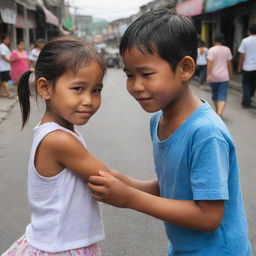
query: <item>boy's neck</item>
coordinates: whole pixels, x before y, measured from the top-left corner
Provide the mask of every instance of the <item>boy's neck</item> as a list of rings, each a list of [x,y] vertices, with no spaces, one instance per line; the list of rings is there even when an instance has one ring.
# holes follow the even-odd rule
[[[202,101],[195,96],[189,87],[184,91],[184,93],[178,97],[180,98],[178,99],[172,104],[163,109],[163,115],[160,121],[159,128],[159,136],[160,140],[163,140],[167,138],[176,131],[177,128],[184,123],[187,118],[197,109],[203,104]]]

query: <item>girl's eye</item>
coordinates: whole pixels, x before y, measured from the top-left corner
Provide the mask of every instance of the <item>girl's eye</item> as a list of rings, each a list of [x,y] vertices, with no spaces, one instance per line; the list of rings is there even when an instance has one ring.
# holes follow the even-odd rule
[[[93,93],[101,93],[102,89],[103,88],[97,88],[93,90]]]
[[[78,91],[82,91],[84,89],[81,87],[73,87],[72,90]]]

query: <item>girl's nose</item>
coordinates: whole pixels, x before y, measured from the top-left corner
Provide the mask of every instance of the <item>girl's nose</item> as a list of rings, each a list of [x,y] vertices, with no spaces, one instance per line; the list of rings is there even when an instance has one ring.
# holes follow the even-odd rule
[[[82,100],[82,105],[87,106],[93,105],[92,104],[92,96],[90,94],[86,93],[84,95],[83,93]]]

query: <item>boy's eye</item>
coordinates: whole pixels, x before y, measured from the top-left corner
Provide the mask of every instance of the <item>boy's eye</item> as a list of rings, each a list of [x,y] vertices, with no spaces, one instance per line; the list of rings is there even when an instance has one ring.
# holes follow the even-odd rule
[[[82,91],[84,89],[81,87],[73,87],[72,90],[78,91]]]
[[[152,75],[156,73],[152,72],[150,73],[142,73],[142,76],[147,77]]]
[[[126,75],[129,79],[130,78],[134,76],[131,74],[126,73]]]

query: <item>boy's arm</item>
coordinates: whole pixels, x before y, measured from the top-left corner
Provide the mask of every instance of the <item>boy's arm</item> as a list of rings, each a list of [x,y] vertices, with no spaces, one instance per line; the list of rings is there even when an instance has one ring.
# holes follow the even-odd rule
[[[158,197],[129,186],[125,184],[108,173],[104,172],[100,172],[100,176],[93,176],[89,178],[89,186],[93,193],[93,197],[97,200],[103,202],[119,207],[128,208],[144,213],[179,226],[202,231],[210,232],[215,230],[220,225],[224,211],[224,201],[204,201],[182,200],[176,200]]]
[[[207,64],[207,82],[210,83],[211,81],[211,75],[212,65],[213,61],[208,59]]]
[[[228,70],[230,78],[232,78],[233,74],[233,67],[232,62],[230,59],[227,64],[228,68]]]
[[[159,195],[159,188],[158,184],[157,179],[153,179],[148,181],[143,181],[132,178],[121,173],[115,170],[110,170],[110,173],[115,177],[120,180],[127,185],[133,187],[137,189],[148,193],[154,195]]]
[[[244,64],[245,54],[244,53],[240,53],[239,56],[238,69],[237,70],[239,74],[242,70],[243,62]]]

